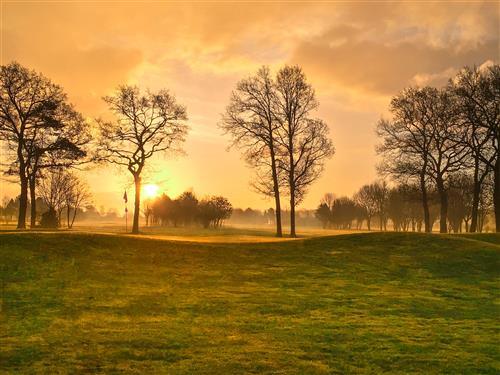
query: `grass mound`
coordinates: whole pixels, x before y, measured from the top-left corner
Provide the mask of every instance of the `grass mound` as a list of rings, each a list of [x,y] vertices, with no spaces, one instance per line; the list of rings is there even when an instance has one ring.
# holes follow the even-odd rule
[[[342,373],[498,373],[500,369],[498,348],[498,276],[500,248],[498,237],[468,237],[388,233],[355,234],[284,242],[232,244],[193,243],[90,234],[0,234],[0,272],[2,279],[0,327],[0,370],[10,373],[122,372],[135,373],[280,373],[313,374]]]

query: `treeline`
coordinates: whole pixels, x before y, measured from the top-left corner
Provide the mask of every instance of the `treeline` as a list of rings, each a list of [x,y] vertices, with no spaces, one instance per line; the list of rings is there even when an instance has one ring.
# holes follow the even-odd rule
[[[50,228],[56,228],[64,226],[68,228],[72,228],[78,215],[82,215],[84,206],[90,207],[91,197],[88,187],[77,175],[59,168],[47,169],[37,183],[38,195],[34,201],[28,199],[26,203],[27,213],[27,218],[33,223],[39,223],[39,227]],[[0,214],[6,223],[10,223],[14,218],[18,216],[22,206],[20,196],[15,199],[9,199],[5,198],[0,208]]]
[[[217,228],[221,227],[225,221],[230,217],[233,210],[231,203],[226,198],[219,196],[214,196],[198,200],[194,193],[188,191],[183,193],[175,199],[171,199],[166,193],[152,200],[145,200],[143,204],[143,213],[146,220],[146,226],[150,225],[175,226],[190,226],[198,224],[206,228],[212,227]]]
[[[67,226],[68,217],[71,222],[80,222],[84,221],[95,222],[115,222],[122,219],[115,210],[112,209],[106,210],[104,206],[97,208],[93,205],[88,203],[74,209],[72,206],[70,210],[63,209],[59,218],[60,226]],[[5,197],[0,205],[0,222],[7,224],[17,221],[19,210],[19,196],[15,199]],[[43,199],[39,197],[36,203],[36,214],[35,221],[39,223],[41,220],[43,214],[49,211],[49,208],[46,204]],[[28,210],[30,216],[31,214],[31,202],[28,200]]]
[[[276,215],[275,210],[271,208],[265,210],[261,210],[249,208],[243,209],[239,208],[235,208],[228,223],[250,226],[266,226],[275,225]],[[302,209],[296,210],[296,225],[302,227],[317,227],[319,224],[314,210]],[[281,215],[283,225],[289,225],[290,221],[290,214],[289,210],[282,210]]]
[[[483,224],[490,200],[495,214],[495,230],[500,232],[500,162],[499,155],[500,133],[500,65],[492,65],[487,67],[465,67],[442,88],[427,87],[406,89],[392,99],[390,109],[393,118],[380,120],[377,126],[377,133],[381,140],[377,150],[384,160],[379,166],[381,175],[391,177],[395,183],[416,187],[420,201],[425,231],[430,233],[432,226],[432,215],[431,208],[436,198],[439,205],[439,231],[445,234],[450,227],[460,228],[462,224],[471,232],[477,232]]]
[[[400,184],[391,187],[383,180],[362,186],[353,197],[341,197],[337,198],[331,193],[325,194],[315,213],[317,218],[322,224],[323,228],[348,229],[371,229],[387,230],[391,228],[395,231],[424,231],[424,216],[421,201],[421,192],[418,185]],[[471,223],[473,198],[472,191],[472,180],[467,175],[460,175],[452,179],[450,188],[448,192],[449,198],[448,225],[446,229],[450,232],[469,232]],[[478,225],[476,230],[480,232],[484,230],[492,211],[491,184],[481,193],[478,214]],[[439,193],[434,189],[428,191],[429,215],[430,229],[432,230],[440,217]]]

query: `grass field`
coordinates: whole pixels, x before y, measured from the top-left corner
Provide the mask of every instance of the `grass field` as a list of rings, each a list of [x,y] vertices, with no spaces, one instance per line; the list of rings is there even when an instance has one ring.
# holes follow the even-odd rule
[[[452,236],[387,233],[353,234],[278,242],[240,243],[185,242],[100,234],[70,233],[2,233],[0,237],[1,308],[0,325],[0,373],[152,373],[205,374],[271,373],[292,374],[368,373],[500,373],[498,307],[500,237],[496,235]]]

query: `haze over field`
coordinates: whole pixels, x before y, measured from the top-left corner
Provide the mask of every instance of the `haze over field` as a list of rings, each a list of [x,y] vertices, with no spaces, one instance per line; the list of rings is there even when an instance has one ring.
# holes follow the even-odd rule
[[[499,29],[498,2],[448,3],[308,4],[263,3],[259,4],[213,3],[182,4],[94,2],[78,2],[2,3],[1,50],[2,65],[14,60],[43,73],[64,87],[77,109],[90,118],[107,115],[106,106],[101,97],[112,93],[118,84],[129,83],[153,89],[168,87],[188,109],[190,131],[185,148],[189,156],[157,161],[146,182],[160,185],[161,189],[174,196],[191,187],[201,194],[222,194],[236,206],[266,208],[272,205],[247,187],[252,172],[245,167],[238,150],[227,153],[228,138],[223,136],[217,125],[237,80],[254,73],[263,63],[275,70],[287,62],[300,64],[315,88],[321,105],[318,115],[328,123],[337,153],[327,163],[324,175],[311,189],[301,207],[316,207],[320,196],[327,191],[350,195],[363,183],[375,178],[375,123],[386,110],[391,97],[407,85],[441,85],[462,66],[498,61]],[[95,170],[86,177],[92,186],[95,204],[121,208],[122,189],[131,182],[128,175],[109,167]],[[0,184],[0,196],[19,194],[17,185]]]

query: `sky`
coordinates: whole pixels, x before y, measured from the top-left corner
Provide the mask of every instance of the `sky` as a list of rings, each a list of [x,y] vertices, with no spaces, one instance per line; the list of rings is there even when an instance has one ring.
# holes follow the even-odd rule
[[[300,64],[315,89],[320,106],[315,115],[327,122],[336,153],[326,164],[324,174],[311,188],[301,207],[314,209],[325,192],[333,192],[337,195],[351,195],[362,185],[376,179],[375,124],[387,111],[390,98],[409,85],[442,85],[464,65],[479,65],[499,62],[500,2],[370,2],[366,1],[298,2],[228,2],[54,1],[3,1],[1,3],[0,58],[2,65],[14,60],[42,73],[63,87],[73,104],[90,121],[110,115],[101,97],[113,93],[118,85],[127,83],[154,90],[167,88],[188,110],[190,132],[184,147],[186,155],[161,155],[152,162],[144,182],[157,185],[173,197],[190,188],[200,197],[217,194],[225,196],[237,207],[268,208],[273,204],[250,189],[252,171],[245,164],[238,150],[228,150],[229,140],[217,126],[236,82],[253,74],[263,65],[269,65],[273,73],[286,64]],[[81,174],[91,188],[95,205],[121,209],[123,190],[132,192],[131,177],[115,167],[100,166]],[[0,196],[17,194],[18,186],[0,181]]]

